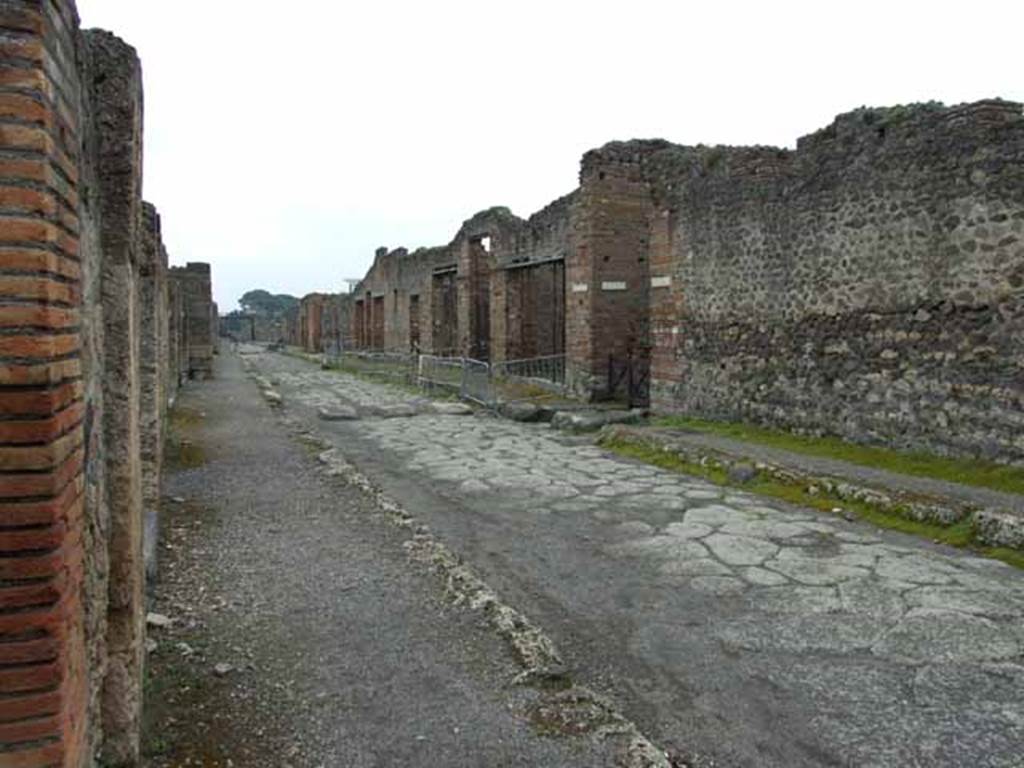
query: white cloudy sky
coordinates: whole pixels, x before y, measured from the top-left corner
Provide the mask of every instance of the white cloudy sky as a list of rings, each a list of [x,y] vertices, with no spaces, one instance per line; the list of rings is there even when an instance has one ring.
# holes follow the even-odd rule
[[[313,290],[340,290],[344,278],[362,276],[378,245],[413,247],[445,243],[472,212],[504,204],[523,217],[574,188],[581,153],[615,138],[661,137],[681,143],[788,145],[854,107],[935,100],[953,103],[995,96],[1024,101],[1021,37],[1024,4],[1007,0],[807,2],[539,0],[296,0],[77,0],[84,25],[109,28],[138,48],[143,61],[146,91],[146,197],[160,207],[172,262],[210,261],[221,311],[231,309],[243,291],[257,287],[300,295]]]

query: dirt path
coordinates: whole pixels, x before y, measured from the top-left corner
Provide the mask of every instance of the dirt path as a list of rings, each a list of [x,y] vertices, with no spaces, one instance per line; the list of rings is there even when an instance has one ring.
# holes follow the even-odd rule
[[[146,753],[149,766],[310,766],[366,768],[373,766],[612,766],[611,745],[550,716],[551,690],[511,682],[521,670],[506,644],[476,612],[452,604],[438,578],[412,562],[404,546],[415,532],[387,525],[364,492],[326,478],[311,449],[296,441],[243,375],[237,356],[227,354],[218,359],[217,380],[188,387],[182,395],[173,421],[176,438],[187,441],[171,453],[166,480],[159,581],[152,610],[171,619],[169,627],[151,627],[147,696]]]

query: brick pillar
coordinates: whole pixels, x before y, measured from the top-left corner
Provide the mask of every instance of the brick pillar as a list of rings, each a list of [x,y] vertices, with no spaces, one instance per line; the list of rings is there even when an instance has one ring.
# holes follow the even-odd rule
[[[138,759],[144,652],[144,589],[139,367],[140,355],[139,284],[141,201],[142,99],[141,66],[133,48],[110,33],[95,30],[83,33],[91,64],[91,99],[96,121],[97,138],[95,168],[100,204],[101,285],[104,333],[103,427],[106,450],[106,476],[109,513],[109,582],[107,616],[107,668],[101,697],[104,733],[103,758],[114,765],[134,763]]]
[[[572,225],[576,246],[567,264],[567,291],[566,322],[570,379],[576,391],[596,393],[606,387],[608,356],[625,359],[628,355],[645,354],[649,344],[648,301],[650,288],[649,255],[649,228],[652,206],[649,187],[643,177],[640,154],[634,150],[611,147],[590,152],[584,156],[580,177],[580,192],[573,209]]]
[[[0,173],[0,414],[0,608],[0,765],[33,768],[37,766],[81,766],[85,760],[86,690],[85,650],[81,588],[83,573],[83,453],[85,411],[81,373],[78,153],[79,129],[77,111],[77,77],[73,56],[77,18],[64,3],[0,3]]]

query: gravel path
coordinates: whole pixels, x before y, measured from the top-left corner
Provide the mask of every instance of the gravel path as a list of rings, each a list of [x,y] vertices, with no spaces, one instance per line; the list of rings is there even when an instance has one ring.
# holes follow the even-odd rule
[[[188,442],[169,457],[160,562],[161,575],[152,610],[172,620],[169,627],[151,627],[146,735],[147,762],[152,766],[458,766],[612,766],[611,750],[549,716],[551,692],[511,683],[520,670],[503,641],[472,610],[452,605],[437,577],[411,560],[404,546],[414,533],[387,525],[363,492],[326,479],[312,452],[287,433],[284,422],[265,405],[233,354],[218,359],[217,379],[186,388],[176,408],[175,432]]]
[[[481,416],[416,415],[410,418],[385,418],[371,404],[410,402],[409,394],[278,355],[260,355],[252,361],[282,394],[289,419],[319,430],[341,455],[359,467],[473,566],[495,590],[545,629],[564,652],[573,675],[600,689],[655,742],[675,753],[718,766],[976,766],[1020,768],[1024,715],[1024,573],[1003,564],[904,535],[777,503],[629,461],[539,425],[524,425]],[[316,411],[327,403],[355,407],[363,418],[344,422],[318,422]]]

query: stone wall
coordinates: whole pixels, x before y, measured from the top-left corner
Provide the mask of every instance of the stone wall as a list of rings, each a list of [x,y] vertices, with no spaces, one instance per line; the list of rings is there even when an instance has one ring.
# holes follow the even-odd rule
[[[767,147],[683,147],[659,140],[614,142],[583,156],[579,189],[524,222],[502,207],[485,210],[466,221],[449,245],[412,252],[381,250],[355,296],[351,335],[362,349],[413,349],[496,360],[565,353],[569,385],[582,396],[628,396],[641,402],[647,389],[655,409],[758,423],[916,449],[1024,462],[1024,309],[1024,118],[1017,103],[987,101],[949,108],[934,104],[853,111],[799,142],[796,151]]]
[[[832,125],[800,140],[796,150],[661,147],[644,155],[643,165],[657,213],[670,224],[658,233],[672,266],[672,290],[677,292],[674,335],[663,339],[654,384],[655,407],[710,417],[741,420],[910,448],[1015,461],[1024,460],[1024,122],[1020,104],[990,101],[950,108],[933,105],[887,109],[864,109],[839,116]]]
[[[454,267],[454,256],[449,248],[421,249],[411,254],[402,247],[390,252],[385,248],[379,248],[369,272],[351,293],[350,330],[349,336],[356,349],[372,350],[405,351],[430,348],[430,339],[434,336],[432,304],[435,272]]]
[[[0,764],[22,768],[135,764],[138,759],[144,649],[144,551],[146,517],[156,520],[165,408],[180,383],[178,360],[194,358],[185,293],[169,278],[157,212],[142,202],[142,101],[140,64],[132,48],[107,32],[80,32],[74,3],[64,0],[0,2],[0,412],[0,634]]]
[[[213,376],[213,358],[217,336],[217,310],[212,298],[211,270],[209,264],[200,262],[189,262],[183,267],[171,267],[170,277],[181,297],[182,313],[180,318],[181,334],[188,342],[181,348],[180,379],[207,379]]]
[[[352,294],[351,337],[356,348],[397,351],[420,351],[443,355],[462,355],[490,362],[518,357],[562,354],[565,344],[564,261],[571,248],[570,212],[574,195],[559,199],[527,220],[516,217],[506,207],[483,210],[464,222],[449,245],[415,250],[378,248],[373,266]]]

